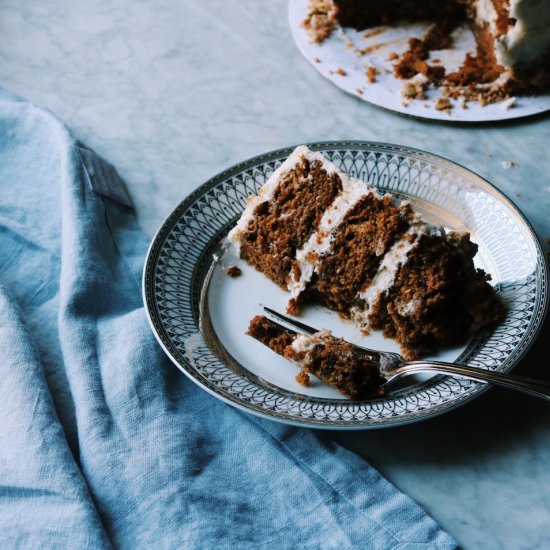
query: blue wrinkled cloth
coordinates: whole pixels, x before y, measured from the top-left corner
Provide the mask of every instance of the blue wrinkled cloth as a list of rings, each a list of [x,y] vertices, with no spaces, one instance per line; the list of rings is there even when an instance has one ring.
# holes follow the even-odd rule
[[[362,459],[333,443],[324,435],[261,420],[223,404],[187,380],[165,357],[148,327],[141,298],[140,279],[147,241],[136,223],[123,185],[113,168],[83,145],[50,113],[0,91],[0,548],[111,548],[340,548],[456,548],[455,542],[412,500],[398,491]]]

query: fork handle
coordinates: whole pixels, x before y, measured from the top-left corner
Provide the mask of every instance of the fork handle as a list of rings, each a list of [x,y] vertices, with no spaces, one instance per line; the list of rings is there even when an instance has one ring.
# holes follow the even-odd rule
[[[496,372],[467,366],[435,361],[412,361],[395,369],[393,374],[401,375],[424,372],[434,372],[456,376],[460,376],[485,383],[489,383],[521,391],[528,394],[550,401],[550,384],[539,380]]]

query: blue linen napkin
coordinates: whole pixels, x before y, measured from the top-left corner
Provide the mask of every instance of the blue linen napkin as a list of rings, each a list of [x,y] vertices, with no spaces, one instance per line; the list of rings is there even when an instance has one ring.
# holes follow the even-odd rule
[[[335,444],[324,434],[261,420],[223,404],[194,385],[167,360],[150,331],[141,301],[140,280],[147,241],[136,223],[124,186],[112,167],[78,142],[53,115],[5,92],[0,95],[0,548],[59,548],[335,548],[456,548],[456,544],[416,503],[398,491],[362,459]]]

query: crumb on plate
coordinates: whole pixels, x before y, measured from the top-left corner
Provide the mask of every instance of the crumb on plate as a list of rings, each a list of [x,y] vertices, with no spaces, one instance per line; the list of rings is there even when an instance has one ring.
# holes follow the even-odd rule
[[[233,265],[228,268],[226,273],[227,273],[228,276],[234,278],[240,276],[242,273],[241,269],[238,267]]]
[[[441,111],[449,111],[452,109],[452,105],[449,98],[447,97],[441,97],[437,98],[434,105],[436,110]]]
[[[374,83],[377,81],[376,76],[379,72],[377,68],[371,64],[365,73],[365,74],[367,78],[370,83]]]

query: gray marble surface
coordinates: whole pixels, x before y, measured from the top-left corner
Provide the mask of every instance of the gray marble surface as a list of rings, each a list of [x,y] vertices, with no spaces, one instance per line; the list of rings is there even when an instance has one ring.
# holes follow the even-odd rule
[[[385,141],[418,147],[447,157],[483,175],[513,199],[533,225],[546,248],[550,230],[550,124],[547,116],[505,124],[453,125],[414,120],[378,109],[347,95],[319,76],[304,60],[293,45],[287,25],[287,0],[256,1],[192,0],[150,2],[122,0],[77,2],[3,0],[0,4],[0,85],[52,110],[71,127],[78,136],[115,165],[127,183],[143,227],[150,236],[179,201],[207,179],[232,164],[271,149],[309,141],[344,139]],[[335,439],[366,457],[402,490],[417,500],[467,549],[550,548],[550,409],[547,403],[494,388],[474,402],[443,417],[415,425],[381,431],[334,434]],[[547,352],[550,329],[547,324],[537,345],[517,369],[517,373],[549,378]],[[519,166],[510,170],[503,167],[511,160]]]

